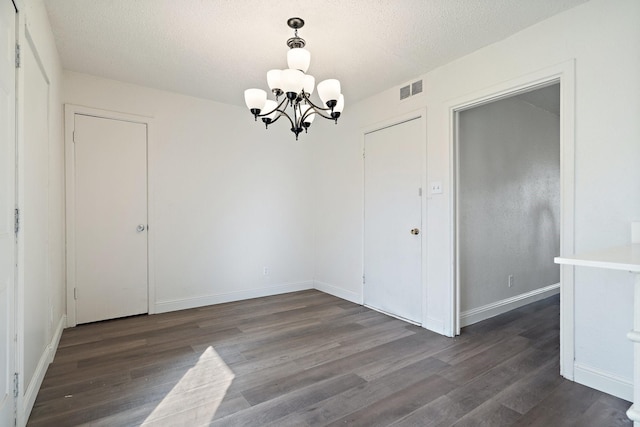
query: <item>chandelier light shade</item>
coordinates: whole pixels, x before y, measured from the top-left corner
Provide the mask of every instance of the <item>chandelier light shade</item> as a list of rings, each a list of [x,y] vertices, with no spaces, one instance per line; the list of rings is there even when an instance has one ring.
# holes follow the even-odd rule
[[[305,76],[303,72],[297,69],[286,69],[282,71],[282,89],[285,94],[290,98],[296,98],[299,92],[303,89]]]
[[[310,64],[310,58],[311,56],[309,51],[303,48],[293,48],[288,51],[287,56],[287,61],[289,68],[299,70],[306,74]]]
[[[309,96],[313,93],[315,84],[315,78],[311,75],[305,75],[304,80],[304,90],[307,96]]]
[[[333,79],[328,79],[323,81],[318,84],[318,94],[321,99],[326,106],[330,108],[335,106],[341,94],[341,89],[339,80]]]
[[[343,111],[344,107],[344,97],[341,93],[335,107],[334,108],[334,113],[340,113]]]
[[[317,91],[322,103],[315,105],[310,99],[315,87],[315,79],[312,75],[306,74],[310,64],[311,54],[305,47],[306,41],[298,36],[298,30],[304,26],[304,20],[294,17],[287,21],[288,26],[294,30],[294,36],[286,41],[290,49],[287,54],[287,69],[272,69],[267,72],[267,83],[276,100],[267,99],[267,91],[255,88],[245,90],[245,103],[257,122],[259,116],[266,127],[283,117],[287,118],[291,125],[291,130],[295,135],[297,140],[299,135],[303,130],[306,132],[317,116],[332,120],[336,123],[344,108],[344,97],[341,92],[341,86],[339,81],[335,79],[328,79],[321,82],[317,85]]]
[[[245,90],[245,102],[248,108],[253,112],[257,109],[258,113],[262,110],[265,104],[267,95],[265,91],[260,89],[253,88]]]
[[[264,105],[264,111],[271,111],[273,112],[265,117],[271,120],[274,120],[277,114],[277,102],[273,100],[266,100],[265,104]]]
[[[267,72],[267,80],[269,88],[273,91],[280,90],[282,86],[282,70],[276,69],[274,69]]]

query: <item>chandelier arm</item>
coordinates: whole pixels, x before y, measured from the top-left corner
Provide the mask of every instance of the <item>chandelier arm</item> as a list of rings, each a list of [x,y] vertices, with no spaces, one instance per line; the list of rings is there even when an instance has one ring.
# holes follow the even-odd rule
[[[263,117],[271,114],[276,111],[281,111],[279,112],[284,113],[284,110],[282,110],[279,108],[288,101],[287,98],[284,98],[280,103],[279,105],[278,105],[272,110],[268,112],[261,114],[259,114],[255,117]],[[276,120],[272,121],[273,122]]]
[[[316,105],[308,98],[304,92],[303,91],[302,97],[311,108],[308,111],[312,109],[314,110],[314,112],[325,119],[334,120],[334,118],[330,116],[323,114],[323,112],[329,112],[333,110],[330,108],[323,108]],[[308,116],[308,113],[307,115],[304,116]]]
[[[282,110],[278,110],[280,113],[280,115],[274,120],[270,123],[273,123],[281,117],[283,116],[287,118],[290,122],[293,129],[295,126],[294,122],[291,118],[286,112]]]
[[[278,114],[276,118],[272,120],[269,124],[272,124],[276,122],[280,117],[284,116],[289,117],[285,112],[281,110],[276,110],[281,114]],[[291,121],[290,117],[289,120]]]
[[[300,117],[300,123],[304,123],[306,118],[308,118],[310,115],[315,114],[320,115],[320,116],[325,118],[330,119],[330,117],[326,117],[321,114],[321,113],[317,111],[312,107],[308,109],[307,109],[305,113]]]

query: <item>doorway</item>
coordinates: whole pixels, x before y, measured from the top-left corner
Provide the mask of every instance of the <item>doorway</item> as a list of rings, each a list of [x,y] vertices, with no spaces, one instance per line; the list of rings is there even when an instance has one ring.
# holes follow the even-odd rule
[[[451,218],[449,256],[451,260],[450,283],[447,298],[449,303],[445,308],[448,321],[444,326],[444,333],[449,336],[454,336],[460,333],[459,304],[459,284],[457,232],[457,192],[456,188],[457,160],[457,117],[460,111],[492,101],[556,83],[560,83],[560,190],[561,194],[560,207],[560,256],[567,256],[574,253],[575,241],[575,73],[575,60],[569,60],[483,89],[449,101],[444,104],[449,120],[449,142],[450,152],[449,179],[452,185],[452,197],[450,201],[450,210]],[[563,377],[573,381],[575,352],[574,343],[575,283],[573,269],[563,268],[560,273],[560,372]]]
[[[364,264],[363,287],[364,305],[416,324],[422,324],[423,314],[423,287],[422,283],[423,243],[422,221],[423,213],[422,187],[425,157],[424,114],[365,133],[364,142]]]
[[[457,210],[459,293],[460,304],[459,311],[460,326],[464,327],[559,293],[560,269],[552,260],[560,251],[560,84],[555,83],[460,111],[457,116],[458,141],[457,146]]]
[[[68,221],[68,241],[73,247],[68,256],[68,295],[70,318],[73,325],[145,313],[149,312],[148,255],[147,123],[106,116],[67,110],[67,125],[71,127],[71,156],[67,156]]]

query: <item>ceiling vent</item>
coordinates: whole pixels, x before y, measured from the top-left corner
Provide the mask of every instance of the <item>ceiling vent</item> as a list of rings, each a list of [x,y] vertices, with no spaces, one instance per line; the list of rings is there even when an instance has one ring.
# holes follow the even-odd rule
[[[418,81],[414,82],[409,85],[404,86],[400,88],[400,100],[403,100],[411,96],[418,95],[416,94],[422,93],[423,89],[423,80]]]

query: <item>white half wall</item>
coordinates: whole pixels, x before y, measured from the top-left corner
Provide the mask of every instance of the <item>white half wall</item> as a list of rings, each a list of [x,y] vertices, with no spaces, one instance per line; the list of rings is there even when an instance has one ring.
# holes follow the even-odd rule
[[[400,102],[399,89],[405,82],[350,107],[343,112],[340,134],[321,132],[322,142],[314,145],[316,253],[315,280],[361,295],[362,249],[362,129],[421,108],[427,108],[427,182],[442,182],[443,194],[428,195],[425,233],[427,238],[426,311],[423,325],[437,332],[450,334],[452,274],[452,212],[448,106],[452,101],[569,61],[575,62],[575,149],[575,251],[580,252],[627,243],[629,239],[629,222],[640,217],[640,172],[637,162],[640,157],[640,58],[638,54],[640,35],[640,2],[633,0],[593,0],[541,22],[503,40],[411,80],[423,79],[423,93]],[[632,379],[632,348],[625,335],[632,325],[632,276],[577,268],[575,276],[575,358],[577,363],[628,381]]]
[[[99,109],[151,117],[149,129],[149,187],[150,285],[155,288],[155,300],[149,302],[151,312],[157,312],[278,293],[312,287],[313,273],[313,223],[311,176],[312,133],[295,138],[284,123],[277,122],[268,130],[244,108],[71,72],[64,72],[64,102]]]

